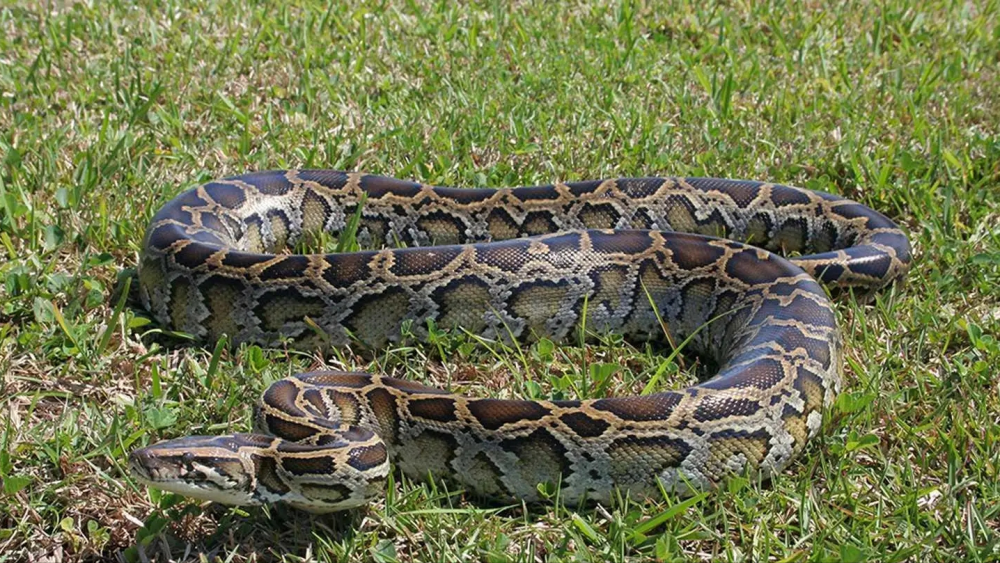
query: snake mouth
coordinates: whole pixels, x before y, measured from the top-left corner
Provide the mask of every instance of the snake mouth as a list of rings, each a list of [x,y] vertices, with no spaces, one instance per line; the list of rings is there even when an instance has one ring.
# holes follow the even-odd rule
[[[130,453],[127,464],[129,473],[134,479],[148,485],[161,479],[154,476],[154,472],[142,461],[141,450],[137,450]]]

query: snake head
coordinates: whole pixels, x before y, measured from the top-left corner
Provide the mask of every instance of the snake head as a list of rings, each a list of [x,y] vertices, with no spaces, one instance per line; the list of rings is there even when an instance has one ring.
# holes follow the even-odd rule
[[[128,465],[133,478],[148,486],[193,498],[233,505],[259,505],[265,503],[284,502],[302,510],[321,513],[354,508],[365,504],[383,492],[389,469],[387,450],[383,442],[371,431],[357,427],[346,426],[316,439],[314,443],[300,443],[262,434],[238,434],[226,436],[194,436],[162,442],[131,452]]]
[[[193,498],[218,502],[231,505],[249,505],[260,504],[254,493],[256,477],[254,463],[247,454],[250,450],[268,446],[275,438],[260,435],[239,434],[227,436],[193,436],[165,441],[133,451],[130,455],[128,465],[131,475],[138,481],[155,488]]]

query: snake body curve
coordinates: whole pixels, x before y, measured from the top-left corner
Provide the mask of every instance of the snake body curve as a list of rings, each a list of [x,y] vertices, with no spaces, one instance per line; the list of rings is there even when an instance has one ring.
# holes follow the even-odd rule
[[[823,411],[840,389],[842,342],[830,301],[817,280],[835,290],[874,291],[905,275],[910,263],[910,242],[895,223],[864,205],[828,194],[776,184],[708,178],[625,178],[495,190],[436,187],[384,177],[327,170],[294,170],[255,173],[212,182],[177,196],[156,214],[146,234],[139,266],[141,302],[161,324],[211,342],[225,335],[232,341],[313,348],[357,343],[375,348],[400,340],[404,326],[417,337],[427,337],[428,324],[497,339],[568,341],[584,331],[620,333],[629,341],[687,341],[686,348],[720,366],[716,376],[686,389],[639,396],[573,401],[536,401],[469,398],[382,375],[332,372],[301,374],[274,383],[265,392],[256,417],[258,434],[176,439],[132,452],[132,475],[151,486],[233,504],[284,501],[306,510],[329,511],[361,505],[380,491],[392,462],[407,476],[448,480],[473,494],[502,501],[539,501],[555,486],[562,502],[607,501],[618,491],[636,497],[708,489],[733,474],[750,473],[766,478],[782,470],[820,429]],[[368,248],[396,242],[408,247],[334,254],[280,254],[318,232],[342,232],[356,218],[357,239]]]

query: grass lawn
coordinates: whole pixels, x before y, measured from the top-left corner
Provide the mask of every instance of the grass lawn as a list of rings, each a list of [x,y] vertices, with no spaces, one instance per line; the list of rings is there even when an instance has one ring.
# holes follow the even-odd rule
[[[455,9],[449,2],[388,1],[360,6],[299,0],[269,3],[92,0],[81,2],[4,2],[0,10],[0,561],[172,560],[584,561],[999,561],[1000,555],[1000,110],[1000,8],[999,2],[809,2],[493,3]],[[702,175],[773,180],[845,195],[886,213],[908,229],[916,257],[907,283],[869,303],[837,302],[847,346],[845,391],[806,454],[770,484],[737,479],[710,495],[579,509],[498,507],[467,502],[459,493],[419,483],[394,482],[386,498],[365,511],[318,517],[282,508],[240,510],[195,503],[139,487],[125,475],[126,452],[162,437],[247,430],[251,403],[270,381],[321,365],[381,371],[475,395],[506,397],[589,397],[634,393],[656,376],[660,388],[691,383],[693,367],[612,340],[589,347],[484,347],[454,336],[366,355],[348,349],[330,357],[252,347],[229,350],[187,345],[163,332],[116,293],[132,273],[145,226],[158,207],[178,192],[214,177],[286,166],[361,170],[446,185],[508,186],[613,176]]]

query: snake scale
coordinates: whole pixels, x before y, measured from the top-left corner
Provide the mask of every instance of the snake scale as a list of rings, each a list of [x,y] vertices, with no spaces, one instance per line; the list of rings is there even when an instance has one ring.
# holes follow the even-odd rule
[[[840,391],[843,343],[826,290],[870,293],[904,276],[911,260],[909,240],[895,223],[864,205],[829,194],[769,183],[707,178],[626,178],[501,189],[459,189],[331,170],[290,170],[253,173],[212,182],[177,196],[155,215],[144,241],[139,266],[141,302],[162,325],[212,342],[218,339],[314,349],[351,344],[375,348],[399,341],[404,326],[417,337],[427,337],[429,324],[490,339],[575,341],[580,333],[619,333],[630,341],[687,342],[685,349],[719,366],[717,375],[686,389],[638,396],[552,401],[470,398],[383,375],[337,372],[302,373],[271,384],[256,410],[254,434],[185,437],[133,451],[129,465],[134,478],[153,487],[232,504],[286,503],[319,513],[359,506],[383,491],[391,463],[407,476],[448,481],[473,495],[503,502],[540,501],[556,486],[561,502],[609,501],[618,493],[636,498],[709,489],[735,473],[767,478],[782,470],[820,429],[823,411]],[[354,220],[359,243],[378,250],[327,254],[296,254],[286,251],[319,232],[342,232]]]

